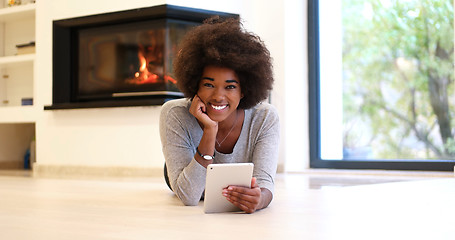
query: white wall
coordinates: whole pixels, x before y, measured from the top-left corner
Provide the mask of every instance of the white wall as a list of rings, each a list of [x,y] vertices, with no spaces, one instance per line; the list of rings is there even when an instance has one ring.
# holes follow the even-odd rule
[[[307,0],[286,0],[284,12],[284,50],[285,54],[284,63],[284,77],[278,86],[285,85],[281,88],[277,89],[276,94],[282,94],[284,99],[280,106],[280,110],[282,113],[282,130],[284,137],[281,143],[285,145],[282,149],[285,155],[285,171],[300,171],[309,168],[309,122],[308,117],[308,83],[307,38]]]
[[[290,170],[301,170],[307,166],[305,162],[308,157],[307,115],[306,64],[306,39],[302,36],[306,29],[304,22],[298,22],[306,19],[306,1],[294,0],[285,1],[243,0],[220,1],[204,0],[134,0],[130,1],[118,0],[39,0],[37,4],[37,21],[36,36],[37,48],[35,96],[37,105],[51,105],[52,98],[52,20],[144,7],[163,4],[168,4],[235,13],[239,13],[244,20],[246,28],[262,37],[272,54],[276,81],[271,101],[279,110],[282,126],[282,139],[280,159],[280,167],[284,166],[285,158]],[[158,128],[159,106],[152,107],[138,107],[99,109],[42,111],[37,121],[37,164],[44,166],[50,165],[65,166],[98,166],[156,168],[161,168],[164,162],[162,155]],[[293,16],[289,16],[285,12],[292,12]]]

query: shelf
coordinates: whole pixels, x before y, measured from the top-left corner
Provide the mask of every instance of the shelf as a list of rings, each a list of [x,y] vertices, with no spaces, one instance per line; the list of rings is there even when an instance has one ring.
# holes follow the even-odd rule
[[[35,13],[36,5],[34,4],[26,4],[24,5],[9,7],[0,8],[0,22],[8,22],[20,20],[20,19],[33,18],[35,17]]]
[[[20,55],[10,56],[0,57],[0,67],[6,67],[10,66],[17,65],[28,62],[33,62],[35,59],[35,54],[23,54],[25,55]]]
[[[0,124],[5,123],[32,123],[36,122],[37,108],[33,106],[8,106],[4,107],[0,107]]]

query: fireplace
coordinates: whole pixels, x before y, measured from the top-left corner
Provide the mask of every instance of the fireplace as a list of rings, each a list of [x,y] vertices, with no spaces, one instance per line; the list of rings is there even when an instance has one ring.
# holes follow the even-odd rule
[[[222,17],[239,17],[234,14],[210,11],[166,5],[158,6],[55,21],[53,23],[53,102],[51,106],[45,106],[46,110],[81,108],[135,106],[160,105],[170,99],[179,98],[183,96],[176,87],[177,80],[173,76],[172,62],[178,51],[178,43],[190,28],[201,24],[203,20],[214,15],[218,15]]]

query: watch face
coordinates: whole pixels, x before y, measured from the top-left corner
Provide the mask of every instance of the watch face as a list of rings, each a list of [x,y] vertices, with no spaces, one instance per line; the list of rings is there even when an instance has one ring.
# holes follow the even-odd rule
[[[209,161],[214,159],[214,156],[201,154],[198,149],[197,147],[196,149],[197,153],[203,158],[204,158],[204,159]]]
[[[209,155],[205,155],[202,157],[206,160],[212,160],[213,158],[213,157]]]

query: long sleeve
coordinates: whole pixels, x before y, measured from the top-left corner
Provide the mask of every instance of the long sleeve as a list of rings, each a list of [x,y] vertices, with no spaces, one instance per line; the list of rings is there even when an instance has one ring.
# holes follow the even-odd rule
[[[204,191],[205,185],[206,169],[197,162],[194,158],[195,148],[194,142],[199,142],[202,135],[202,130],[200,130],[201,134],[197,134],[194,128],[200,128],[197,123],[188,112],[187,107],[173,104],[164,104],[160,116],[160,135],[162,143],[162,147],[167,166],[170,183],[173,190],[179,199],[186,205],[197,205]]]
[[[269,189],[273,194],[274,190],[274,179],[276,172],[278,159],[280,136],[280,130],[278,114],[275,109],[270,105],[265,105],[259,106],[255,114],[252,119],[251,128],[252,133],[250,135],[255,137],[255,139],[251,139],[252,144],[251,148],[252,152],[251,160],[254,164],[254,169],[253,176],[256,177],[259,187]]]

